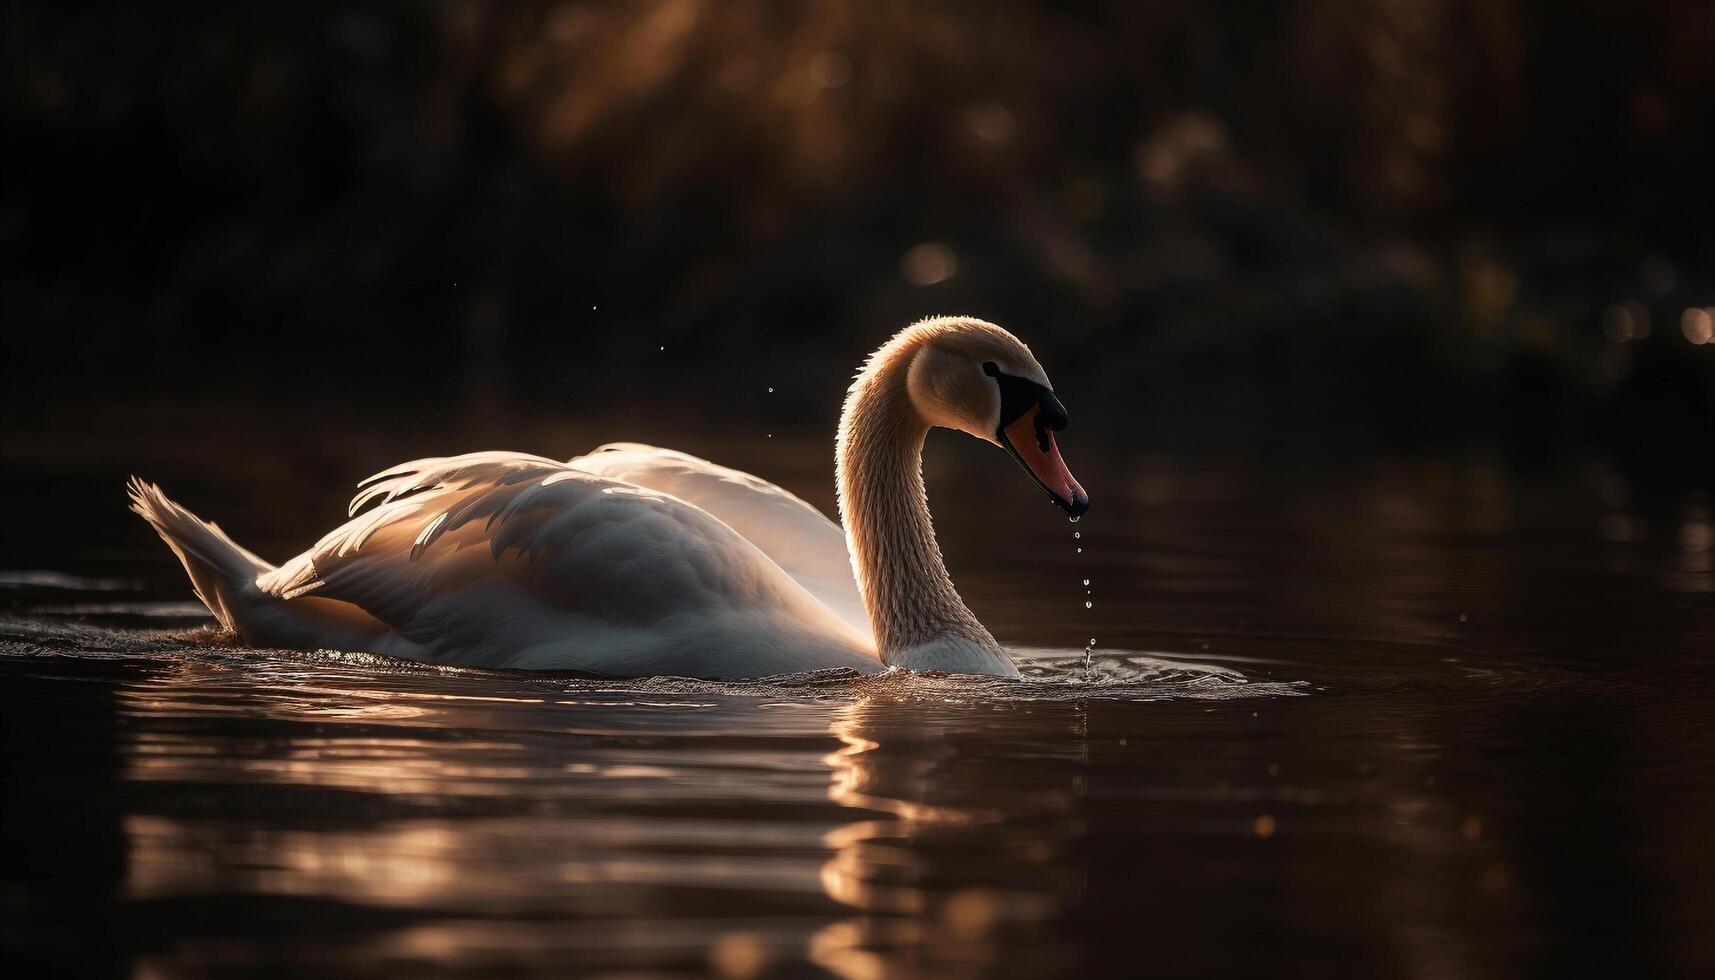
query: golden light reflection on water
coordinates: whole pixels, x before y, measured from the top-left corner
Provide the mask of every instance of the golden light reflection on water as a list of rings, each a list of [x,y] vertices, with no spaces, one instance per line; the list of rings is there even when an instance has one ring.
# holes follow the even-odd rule
[[[685,954],[701,962],[712,925],[665,927],[631,947],[614,931],[556,930],[550,938],[524,928],[526,948],[509,947],[520,935],[519,925],[488,921],[495,914],[658,918],[666,907],[722,894],[821,895],[818,876],[828,824],[779,822],[776,811],[826,800],[819,739],[802,746],[789,737],[762,742],[726,733],[746,726],[698,720],[707,701],[469,694],[470,687],[505,691],[506,680],[477,678],[433,694],[408,688],[425,680],[412,674],[370,677],[370,684],[289,683],[305,665],[260,657],[244,672],[185,662],[119,692],[121,709],[141,724],[121,747],[125,780],[139,785],[253,787],[258,799],[297,802],[302,819],[257,821],[224,813],[133,814],[124,823],[130,852],[125,893],[136,901],[202,895],[282,896],[388,908],[414,908],[442,918],[373,937],[341,955],[360,958],[423,955],[469,963],[543,955],[546,947],[587,945],[619,959],[655,957],[674,929]],[[205,721],[216,714],[257,732],[213,737]],[[769,948],[800,946],[805,929],[767,937]],[[411,703],[411,712],[376,712],[377,701],[390,695]],[[742,976],[744,959],[733,953],[716,964],[725,975]],[[628,733],[633,720],[647,723],[636,737]]]
[[[245,756],[219,750],[218,746],[198,743],[193,737],[143,733],[130,748],[128,778],[136,781],[198,779],[319,786],[393,795],[432,794],[443,796],[480,796],[494,791],[495,784],[541,776],[540,771],[529,767],[451,762],[432,743],[407,739],[326,740],[312,739],[295,742],[276,757]],[[460,746],[459,754],[474,759],[518,753],[519,745],[477,742]]]
[[[650,854],[653,849],[694,845],[705,847],[761,840],[697,822],[633,827],[614,819],[536,819],[402,820],[359,831],[291,830],[272,829],[234,832],[212,824],[133,815],[124,826],[133,851],[125,891],[134,898],[233,892],[244,894],[336,897],[346,903],[494,911],[533,905],[545,894],[566,895],[573,906],[599,907],[598,889],[565,886],[656,886],[682,889],[735,884],[793,892],[814,891],[813,865],[808,858],[747,856],[741,860],[711,856],[662,860]]]
[[[953,718],[926,730],[907,704],[891,696],[869,696],[836,710],[829,730],[843,745],[823,760],[832,768],[828,797],[838,804],[878,815],[844,825],[824,838],[833,854],[821,868],[820,881],[828,896],[859,914],[819,930],[808,946],[809,958],[834,974],[857,980],[923,972],[984,970],[1020,956],[1041,968],[1070,965],[1070,951],[1043,938],[1046,924],[1070,913],[1082,892],[1083,868],[1067,850],[1083,829],[1077,810],[1083,787],[1076,759],[1083,749],[1075,728],[1076,711],[1066,712],[1071,738],[1050,752],[1044,766],[1020,766],[1006,790],[1007,806],[996,806],[992,772],[960,749],[961,736],[996,724],[987,711],[954,708]],[[973,845],[1003,854],[972,883],[954,872]],[[933,963],[920,960],[924,948],[937,951]]]
[[[825,800],[827,778],[815,751],[786,739],[778,749],[694,731],[693,742],[672,739],[658,725],[640,739],[528,733],[521,740],[360,735],[375,722],[360,714],[346,717],[351,734],[307,734],[303,724],[325,725],[328,712],[303,712],[280,729],[278,704],[235,705],[232,712],[274,726],[266,739],[148,730],[133,733],[123,754],[127,782],[168,786],[255,787],[256,798],[292,804],[297,817],[256,821],[241,813],[132,813],[123,822],[129,853],[124,891],[129,901],[182,900],[221,894],[332,902],[331,916],[351,917],[340,905],[419,910],[426,918],[346,942],[339,955],[347,963],[432,960],[442,966],[529,963],[551,968],[554,955],[591,956],[623,966],[675,955],[729,977],[753,976],[777,950],[801,951],[808,927],[730,929],[720,918],[732,895],[817,896],[828,823],[780,821],[778,811]],[[207,695],[192,688],[163,692],[157,682],[127,704],[139,721],[186,716],[178,709]],[[545,932],[531,919],[546,915],[568,924]],[[617,698],[608,715],[647,709]],[[176,955],[179,970],[202,954],[192,947]],[[504,698],[502,711],[524,710],[530,699]]]

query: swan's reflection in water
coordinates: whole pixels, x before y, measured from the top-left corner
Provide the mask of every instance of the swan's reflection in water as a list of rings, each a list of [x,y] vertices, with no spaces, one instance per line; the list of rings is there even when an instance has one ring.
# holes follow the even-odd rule
[[[1242,685],[1237,673],[1126,654],[1071,683],[1056,658],[1031,660],[1025,683],[905,675],[805,677],[746,685],[655,679],[622,684],[544,676],[432,670],[373,658],[160,649],[112,693],[125,724],[121,777],[141,804],[123,815],[130,858],[122,895],[142,915],[197,904],[200,917],[147,965],[169,974],[218,973],[225,962],[432,964],[446,972],[549,971],[568,959],[592,970],[669,969],[751,977],[809,962],[850,978],[991,972],[1047,976],[1075,969],[1085,948],[1078,915],[1085,886],[1087,694],[1223,700]],[[268,912],[272,925],[258,935],[234,896]],[[249,936],[239,956],[221,936]]]
[[[1075,702],[1032,703],[961,697],[959,685],[898,678],[839,688],[837,697],[815,703],[685,698],[663,704],[514,685],[507,694],[410,674],[375,685],[323,677],[311,689],[254,664],[244,671],[193,659],[119,690],[122,713],[142,723],[123,747],[126,782],[159,787],[167,804],[127,814],[122,828],[131,853],[123,894],[137,908],[233,895],[267,899],[276,916],[315,908],[317,924],[285,922],[263,946],[281,964],[331,959],[364,966],[431,962],[450,970],[548,969],[564,959],[615,969],[670,966],[736,976],[762,975],[799,957],[846,978],[966,974],[1004,965],[1008,974],[1061,974],[1076,965],[1075,933],[1065,927],[1083,890],[1084,861],[1073,845],[1083,833],[1083,708]],[[153,963],[168,973],[220,972],[220,944],[193,939]],[[221,719],[229,734],[211,739],[208,720]]]
[[[119,749],[126,798],[148,802],[126,809],[120,828],[130,856],[119,892],[134,917],[162,920],[159,943],[136,961],[139,971],[181,976],[338,963],[354,971],[453,974],[670,971],[745,976],[802,952],[808,937],[838,912],[818,885],[825,838],[841,811],[827,802],[828,704],[772,705],[750,697],[607,689],[553,679],[316,665],[313,679],[299,661],[261,657],[241,663],[207,655],[152,663],[147,678],[120,685],[115,695],[127,729]]]
[[[933,709],[908,691],[881,691],[837,710],[830,730],[844,745],[825,760],[833,767],[829,798],[870,814],[827,835],[833,854],[820,872],[827,895],[856,912],[852,917],[822,929],[811,941],[808,957],[833,973],[856,980],[915,975],[947,976],[991,971],[1002,963],[1007,974],[1063,974],[1077,967],[1077,952],[1065,923],[1076,911],[1085,880],[1085,862],[1073,845],[1083,836],[1083,710],[1076,704],[937,703]],[[1039,715],[1020,727],[1015,713]]]

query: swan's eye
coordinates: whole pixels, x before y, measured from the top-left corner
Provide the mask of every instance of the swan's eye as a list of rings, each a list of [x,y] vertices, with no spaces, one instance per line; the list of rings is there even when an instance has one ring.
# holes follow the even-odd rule
[[[985,374],[991,377],[998,377],[1000,372],[995,362],[989,361],[983,363],[983,370]]]

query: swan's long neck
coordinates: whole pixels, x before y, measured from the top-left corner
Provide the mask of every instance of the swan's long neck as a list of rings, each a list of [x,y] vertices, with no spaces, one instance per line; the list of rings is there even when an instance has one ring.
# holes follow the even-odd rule
[[[915,348],[890,346],[876,352],[852,386],[842,413],[836,455],[840,510],[855,575],[883,662],[916,668],[1012,674],[1012,665],[996,642],[961,600],[946,570],[934,533],[921,470],[921,457],[928,426],[912,404],[908,390],[908,371]]]

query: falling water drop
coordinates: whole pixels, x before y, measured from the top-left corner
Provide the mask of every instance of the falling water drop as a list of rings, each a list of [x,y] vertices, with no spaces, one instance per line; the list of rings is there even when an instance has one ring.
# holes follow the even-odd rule
[[[772,387],[768,387],[767,390],[768,393],[772,393],[774,392],[774,388]]]
[[[1070,516],[1069,521],[1074,524],[1078,523],[1081,515],[1074,516]]]
[[[1084,650],[1084,664],[1083,679],[1086,684],[1093,682],[1093,652],[1095,640],[1092,636]],[[1090,588],[1091,580],[1087,577],[1080,580],[1085,587],[1086,598],[1084,604],[1086,610],[1093,608],[1092,592]],[[1081,532],[1074,530],[1073,536],[1075,540],[1081,540]],[[1075,548],[1075,555],[1081,556],[1083,549],[1079,546]],[[1069,519],[1075,524],[1078,522],[1078,517],[1074,516]]]

